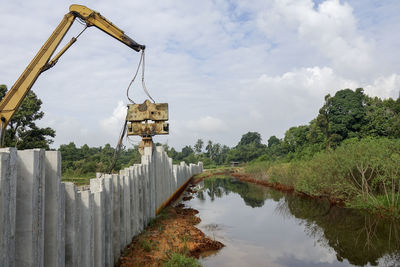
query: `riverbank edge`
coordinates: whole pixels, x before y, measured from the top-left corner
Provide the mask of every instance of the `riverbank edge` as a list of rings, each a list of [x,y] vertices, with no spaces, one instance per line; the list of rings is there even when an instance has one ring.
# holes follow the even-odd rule
[[[170,203],[161,210],[156,217],[142,233],[134,238],[131,243],[124,250],[119,260],[115,266],[162,266],[167,263],[173,256],[177,254],[181,255],[185,258],[193,258],[194,265],[186,265],[189,266],[200,266],[196,260],[204,252],[218,250],[225,246],[223,243],[209,238],[199,229],[195,226],[202,220],[196,216],[198,211],[184,205],[185,199],[192,198],[191,194],[196,192],[192,189],[194,185],[191,181],[182,193],[183,197],[181,202]]]

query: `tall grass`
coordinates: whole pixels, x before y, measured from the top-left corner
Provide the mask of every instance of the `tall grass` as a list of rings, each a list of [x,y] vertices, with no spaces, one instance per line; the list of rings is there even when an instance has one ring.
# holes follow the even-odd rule
[[[271,167],[273,163],[269,161],[256,161],[247,165],[245,169],[245,172],[255,178],[262,180],[267,180],[268,178],[267,172],[270,167]]]
[[[200,263],[195,258],[189,257],[185,255],[177,253],[172,253],[172,254],[168,260],[169,261],[165,262],[163,266],[166,267],[201,267]]]
[[[297,191],[316,196],[326,196],[330,198],[345,201],[349,206],[388,211],[396,216],[400,214],[400,141],[384,138],[366,138],[359,140],[353,139],[347,140],[335,150],[315,154],[310,160],[293,161],[288,163],[273,163],[269,162],[250,164],[245,170],[256,178],[265,177],[271,182],[280,183],[293,187]]]

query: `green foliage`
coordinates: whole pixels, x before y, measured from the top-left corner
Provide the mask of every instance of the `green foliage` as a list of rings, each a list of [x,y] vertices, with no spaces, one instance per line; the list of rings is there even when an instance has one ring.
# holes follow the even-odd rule
[[[114,157],[115,149],[108,144],[103,147],[89,147],[85,144],[79,148],[76,147],[75,143],[71,142],[67,145],[61,145],[58,150],[61,152],[62,160],[62,171],[64,179],[73,180],[77,177],[85,178],[88,176],[94,176],[96,172],[106,172],[111,165]],[[137,147],[129,149],[123,147],[115,164],[114,171],[118,171],[123,168],[141,162],[141,156],[137,148]]]
[[[268,140],[267,145],[268,143],[268,148],[271,148],[276,145],[279,145],[281,141],[275,136],[271,136]]]
[[[284,139],[284,145],[286,146],[287,150],[288,151],[293,152],[297,150],[297,148],[301,147],[308,143],[307,134],[309,131],[309,126],[299,126],[297,127],[292,127],[287,131],[286,131]]]
[[[364,107],[366,98],[361,87],[354,91],[347,89],[341,90],[337,92],[333,98],[328,94],[325,98],[325,103],[319,112],[317,119],[318,126],[324,131],[326,140],[326,148],[337,146],[343,140],[349,137],[359,137],[359,133],[363,124],[365,121],[366,112]]]
[[[144,238],[140,239],[139,245],[141,246],[144,251],[149,252],[152,250],[153,246],[152,243],[147,239]]]
[[[194,151],[191,146],[185,146],[182,150],[182,152],[181,153],[183,158],[184,158],[192,154],[194,154]]]
[[[396,100],[390,99],[382,100],[376,97],[374,98],[365,95],[362,88],[359,88],[354,91],[347,89],[337,91],[334,96],[326,95],[324,105],[320,108],[318,116],[307,125],[292,127],[286,131],[284,138],[279,139],[275,136],[271,136],[268,141],[268,145],[265,150],[260,153],[263,159],[272,161],[279,160],[287,162],[306,160],[310,160],[316,154],[323,150],[334,149],[347,139],[355,138],[360,139],[370,136],[375,137],[379,137],[400,138],[400,98]],[[243,158],[240,151],[232,151],[231,157],[235,159]]]
[[[172,253],[169,259],[164,265],[166,267],[201,267],[200,263],[194,258],[186,256],[182,254],[176,253]]]
[[[35,121],[42,119],[44,114],[41,110],[40,112],[42,102],[33,91],[30,90],[22,102],[19,108],[14,114],[7,126],[5,134],[5,146],[12,147],[16,147],[19,149],[23,149],[40,148],[49,149],[49,145],[53,142],[52,137],[55,137],[55,132],[51,127],[39,128],[35,123]],[[0,85],[0,101],[7,94],[7,87],[4,85]]]
[[[334,96],[327,94],[324,104],[320,109],[317,117],[308,124],[289,128],[282,139],[272,136],[267,140],[267,145],[262,144],[261,134],[256,132],[248,132],[242,136],[236,147],[230,148],[208,140],[203,154],[202,150],[204,143],[202,139],[198,139],[193,149],[189,146],[184,147],[181,153],[172,148],[167,153],[177,163],[183,160],[187,163],[197,163],[197,161],[203,161],[206,168],[228,164],[233,161],[242,163],[256,161],[272,161],[287,162],[311,160],[315,155],[324,150],[334,149],[347,139],[355,138],[360,139],[370,136],[379,137],[400,138],[400,98],[396,100],[390,99],[383,100],[365,95],[361,87],[354,91],[349,89],[338,90]]]
[[[234,178],[228,173],[224,174],[217,174],[210,177],[204,180],[204,187],[197,192],[200,194],[207,194],[213,202],[216,198],[220,198],[224,195],[228,195],[232,192],[238,193],[244,201],[246,205],[253,207],[262,207],[267,197],[266,192],[267,189],[254,184],[250,183],[243,182]]]
[[[400,117],[398,112],[400,105],[400,97],[396,102],[392,99],[382,100],[376,97],[374,98],[368,98],[365,105],[366,112],[365,123],[362,127],[362,136],[382,136],[400,138]]]
[[[270,182],[283,184],[293,187],[296,191],[315,196],[321,196],[340,201],[344,201],[350,206],[367,208],[371,210],[382,210],[396,216],[400,213],[400,139],[395,139],[366,137],[360,140],[356,138],[346,140],[336,149],[316,153],[311,159],[286,162],[287,163],[269,161],[265,162],[256,161],[246,167],[246,171],[256,178],[260,176],[267,177]],[[258,176],[253,174],[258,172]]]
[[[259,133],[255,132],[249,132],[243,135],[242,135],[241,139],[238,144],[237,146],[240,147],[240,146],[244,146],[248,145],[253,144],[256,146],[260,146],[261,144],[261,136]]]
[[[253,177],[257,179],[263,180],[267,180],[268,178],[267,173],[269,169],[273,164],[273,162],[269,161],[256,160],[256,161],[251,162],[247,165],[245,169],[245,173],[246,173]]]
[[[279,183],[284,184],[290,186],[294,186],[295,183],[298,176],[297,175],[296,170],[291,163],[277,163],[273,165],[268,168],[267,172],[267,176],[269,181],[273,183]]]
[[[183,147],[181,152],[176,151],[174,148],[165,147],[165,151],[167,152],[168,156],[172,158],[174,164],[178,164],[182,161],[188,164],[191,163],[197,164],[199,161],[203,162],[204,168],[209,168],[224,165],[227,161],[227,156],[230,150],[229,146],[218,144],[220,143],[213,143],[210,139],[207,143],[207,145],[205,148],[205,152],[202,150],[204,142],[199,138],[194,146],[194,149],[190,146]]]
[[[197,154],[198,152],[198,154],[202,152],[202,150],[204,143],[202,139],[198,139],[195,145],[194,144],[194,149]]]
[[[249,132],[244,134],[239,142],[236,147],[230,150],[227,155],[226,161],[229,162],[233,161],[240,162],[248,162],[257,158],[263,154],[266,150],[267,146],[261,143],[261,135],[256,132]]]

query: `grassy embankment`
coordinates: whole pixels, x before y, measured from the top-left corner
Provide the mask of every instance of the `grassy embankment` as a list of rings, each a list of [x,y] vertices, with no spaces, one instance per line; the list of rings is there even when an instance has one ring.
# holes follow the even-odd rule
[[[162,211],[149,225],[142,233],[134,238],[131,244],[126,247],[120,259],[116,265],[121,267],[140,266],[152,266],[197,267],[201,266],[197,259],[203,252],[208,251],[218,250],[223,247],[223,244],[208,237],[194,226],[202,220],[194,215],[199,212],[190,208],[185,208],[183,204],[175,206],[169,206]]]
[[[289,162],[279,161],[255,161],[248,164],[245,168],[245,172],[255,179],[264,180],[276,185],[281,184],[293,188],[296,192],[315,197],[326,197],[334,202],[342,202],[348,207],[365,209],[381,215],[400,218],[400,140],[383,138],[367,138],[360,140],[345,140],[341,146],[333,150],[318,153],[308,160],[293,160]]]

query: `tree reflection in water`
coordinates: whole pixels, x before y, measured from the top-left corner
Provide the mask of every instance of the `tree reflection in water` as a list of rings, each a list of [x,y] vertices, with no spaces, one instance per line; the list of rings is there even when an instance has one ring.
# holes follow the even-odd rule
[[[203,186],[197,193],[197,197],[204,200],[204,193],[205,191],[212,201],[216,198],[220,198],[233,192],[239,194],[247,206],[254,208],[263,206],[266,200],[278,202],[275,211],[276,215],[286,218],[295,217],[299,224],[303,226],[306,234],[321,245],[336,252],[336,256],[339,261],[346,259],[353,265],[365,265],[369,264],[373,266],[381,265],[390,266],[394,266],[400,262],[400,225],[398,220],[383,219],[357,210],[333,206],[327,201],[303,198],[290,194],[286,194],[257,185],[243,182],[233,178],[210,178],[204,180]]]

